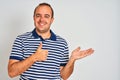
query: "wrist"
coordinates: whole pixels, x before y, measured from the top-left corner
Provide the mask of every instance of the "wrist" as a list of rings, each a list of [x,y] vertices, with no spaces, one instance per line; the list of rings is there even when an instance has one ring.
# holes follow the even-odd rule
[[[70,59],[70,61],[75,62],[77,60],[75,58],[71,56]]]
[[[37,59],[34,54],[36,53],[32,54],[30,57],[32,62],[36,62],[37,60]]]

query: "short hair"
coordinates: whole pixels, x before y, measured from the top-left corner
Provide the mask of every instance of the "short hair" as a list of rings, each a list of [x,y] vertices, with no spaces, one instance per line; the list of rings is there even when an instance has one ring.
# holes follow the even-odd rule
[[[53,9],[50,4],[46,3],[40,3],[34,10],[34,17],[36,12],[36,11],[38,7],[42,6],[46,6],[50,7],[51,11],[52,11],[52,15],[51,18],[55,17],[54,16],[54,12]]]

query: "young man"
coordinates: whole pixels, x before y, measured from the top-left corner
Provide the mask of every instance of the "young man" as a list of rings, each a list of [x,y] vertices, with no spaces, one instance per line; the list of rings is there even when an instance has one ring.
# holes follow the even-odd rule
[[[74,68],[74,64],[76,60],[80,59],[89,55],[93,53],[95,51],[91,48],[86,50],[80,50],[80,48],[79,47],[72,51],[70,58],[69,57],[69,53],[68,46],[65,40],[59,36],[54,33],[50,28],[51,25],[54,19],[54,13],[52,7],[47,3],[41,3],[35,8],[34,13],[34,17],[33,15],[35,28],[32,32],[28,32],[24,34],[17,37],[13,45],[12,51],[10,57],[10,59],[8,65],[8,73],[10,77],[14,77],[20,75],[20,80],[59,80],[63,79],[64,80],[68,79],[69,77],[72,73]]]

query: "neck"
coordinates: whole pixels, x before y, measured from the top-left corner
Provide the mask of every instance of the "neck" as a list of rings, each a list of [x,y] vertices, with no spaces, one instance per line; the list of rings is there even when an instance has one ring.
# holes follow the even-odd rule
[[[51,35],[50,30],[46,32],[42,33],[41,33],[36,30],[37,34],[43,38],[44,39],[49,39]]]

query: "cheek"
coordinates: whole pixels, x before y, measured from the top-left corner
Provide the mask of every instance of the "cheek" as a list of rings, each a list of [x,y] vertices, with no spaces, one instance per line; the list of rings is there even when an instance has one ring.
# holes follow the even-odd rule
[[[49,22],[51,25],[53,21],[51,20]]]
[[[36,21],[38,20],[34,19],[34,23],[38,22]]]

